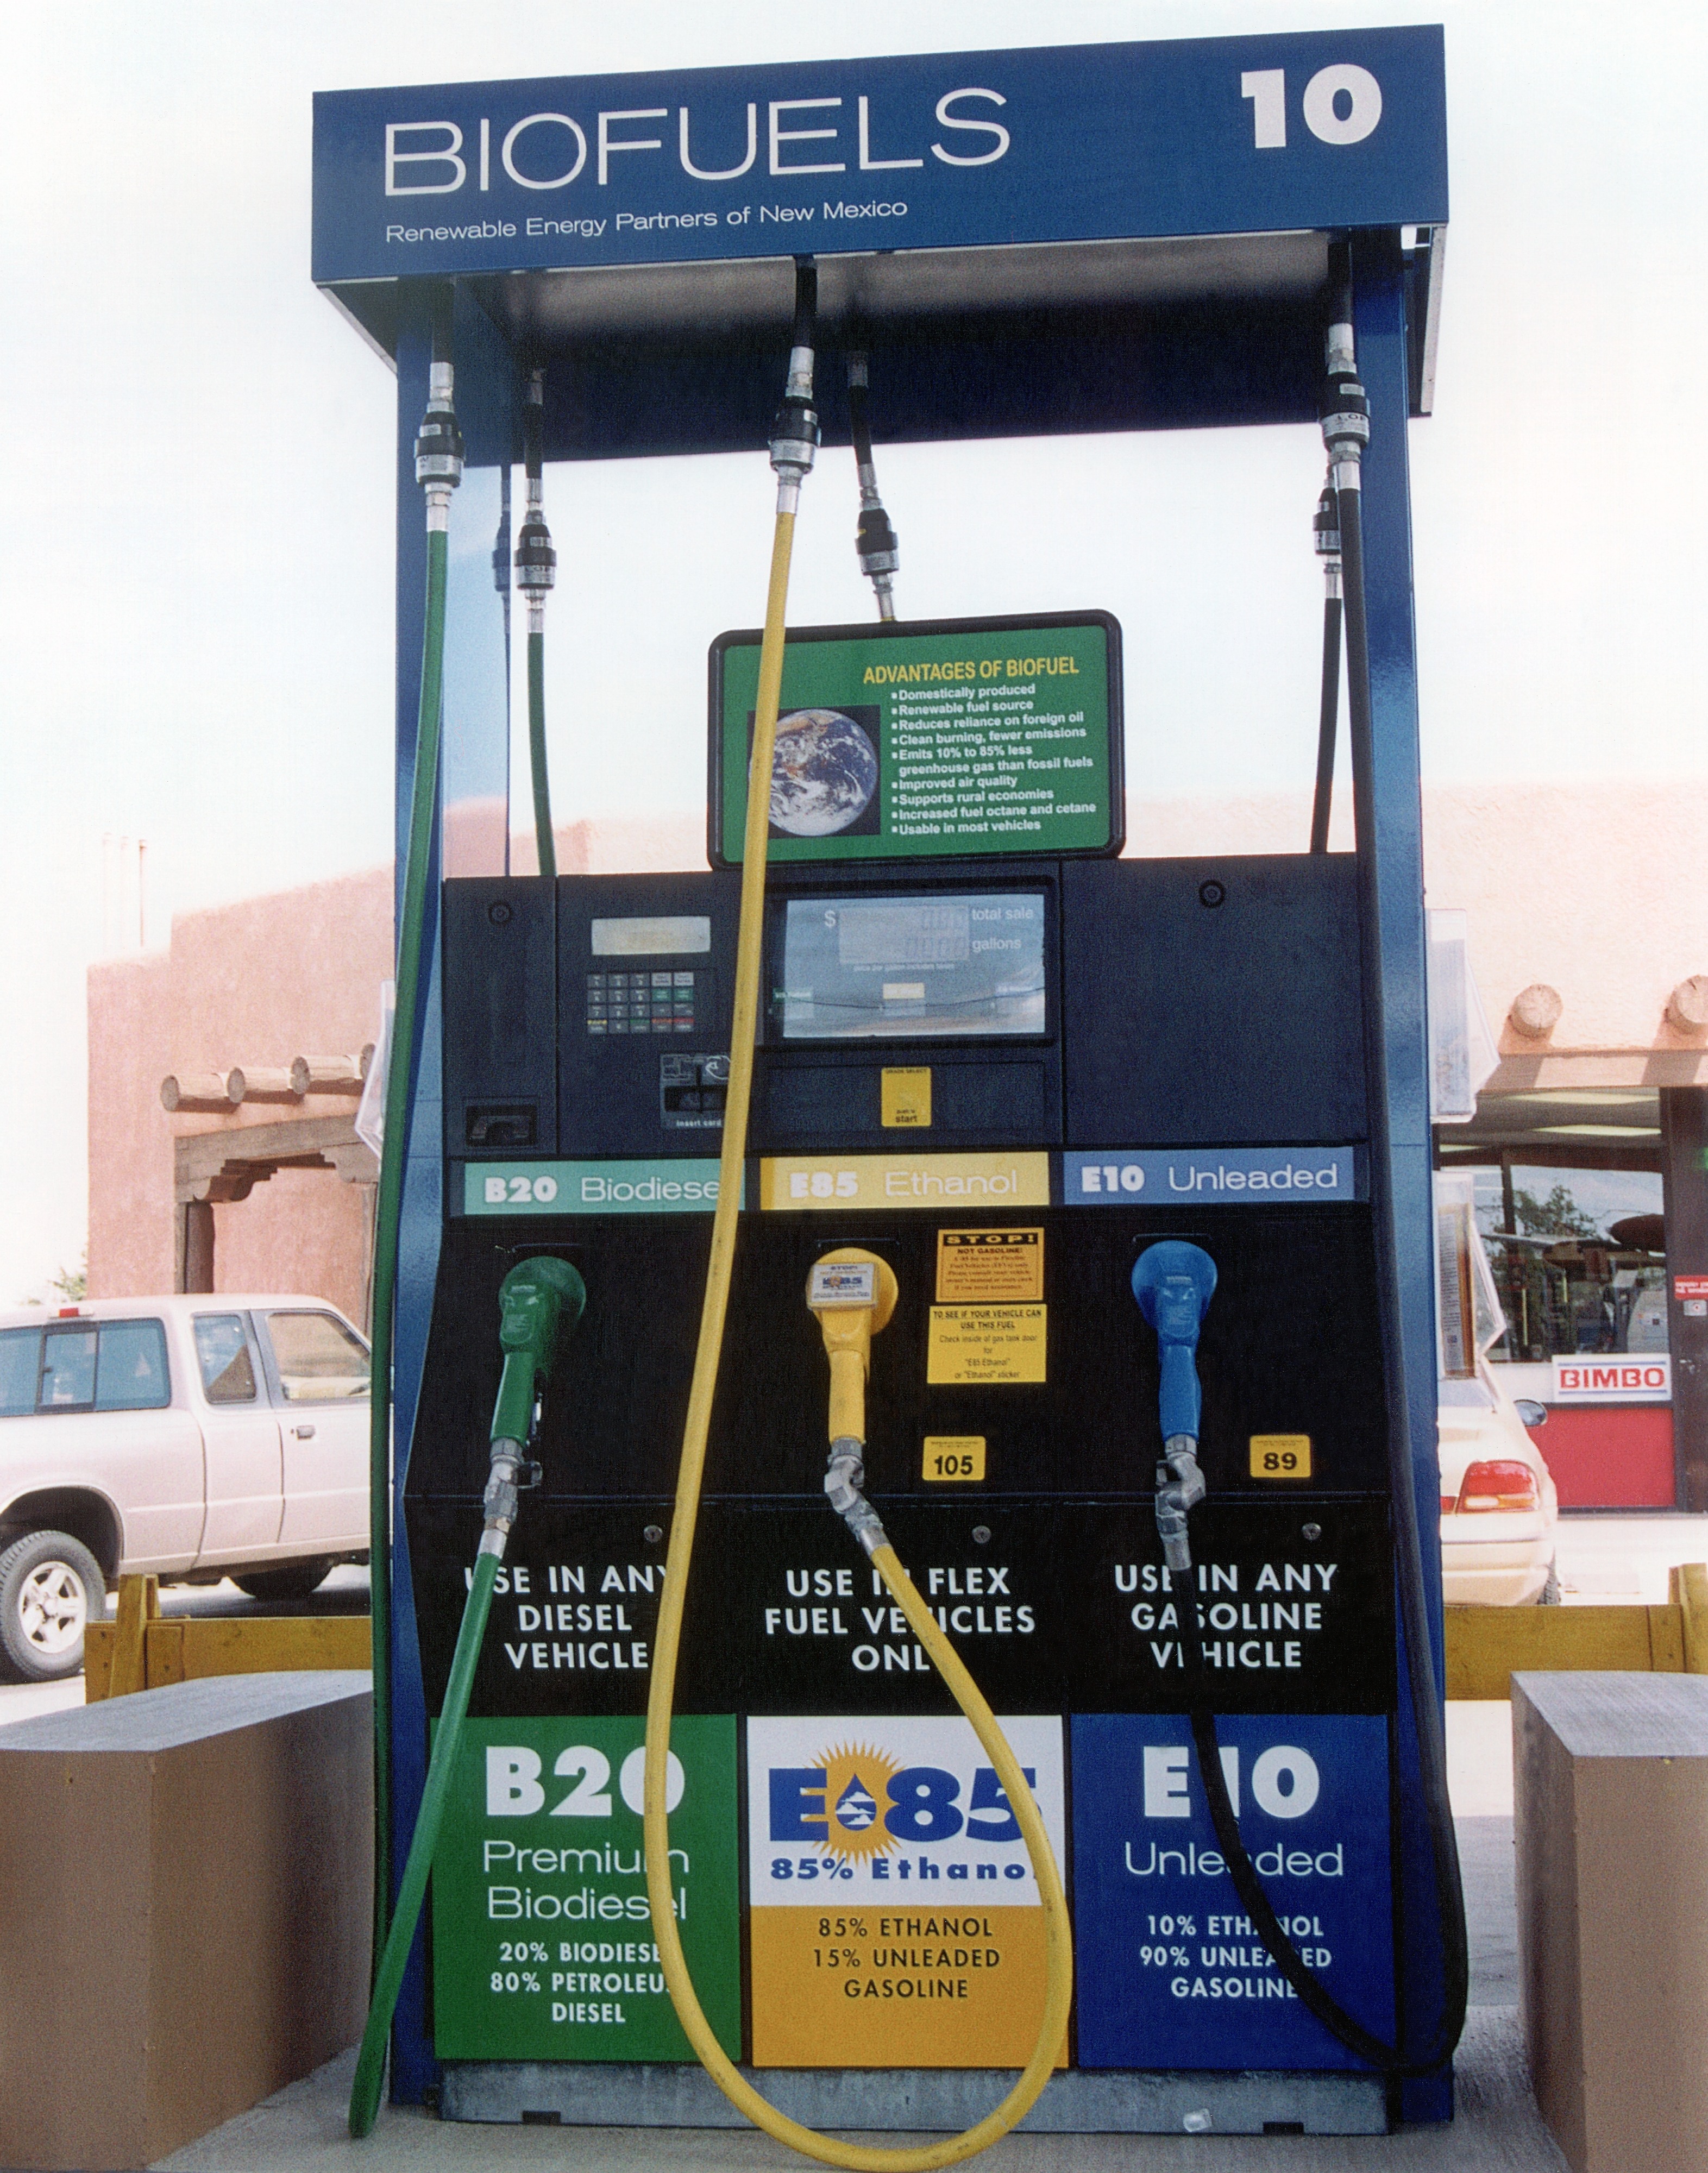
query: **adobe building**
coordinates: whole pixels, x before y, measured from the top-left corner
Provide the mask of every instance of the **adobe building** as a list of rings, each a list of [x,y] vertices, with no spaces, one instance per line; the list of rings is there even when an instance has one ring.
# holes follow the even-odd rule
[[[1549,1406],[1544,1447],[1565,1505],[1708,1508],[1708,889],[1701,880],[1708,828],[1708,787],[1696,784],[1438,786],[1423,795],[1428,904],[1464,913],[1465,954],[1495,1043],[1470,1120],[1436,1127],[1440,1167],[1474,1172],[1477,1204],[1509,1328],[1492,1355],[1512,1392]],[[354,1129],[365,1054],[378,1036],[381,984],[391,973],[391,871],[376,868],[290,892],[175,917],[167,952],[97,964],[89,973],[89,1293],[102,1297],[177,1289],[299,1291],[322,1296],[364,1323],[375,1164]],[[1149,857],[1297,851],[1308,832],[1308,806],[1296,795],[1130,802],[1129,853]],[[704,867],[703,822],[689,815],[570,825],[559,833],[558,865],[567,872]],[[463,872],[492,871],[502,860],[502,812],[469,806],[447,839],[447,864]],[[516,841],[515,865],[532,865],[532,844]],[[1351,844],[1344,806],[1332,842]]]

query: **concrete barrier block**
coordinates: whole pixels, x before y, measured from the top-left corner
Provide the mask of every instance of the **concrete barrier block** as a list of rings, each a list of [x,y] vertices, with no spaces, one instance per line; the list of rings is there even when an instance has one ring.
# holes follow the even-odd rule
[[[366,2007],[372,1879],[371,1690],[366,1673],[324,1671],[201,1680],[34,1717],[0,1732],[0,2165],[43,2169],[143,2168],[310,2072],[359,2036]]]
[[[1538,2107],[1575,2173],[1708,2173],[1708,1677],[1613,1672],[1512,1675],[1520,2004]]]

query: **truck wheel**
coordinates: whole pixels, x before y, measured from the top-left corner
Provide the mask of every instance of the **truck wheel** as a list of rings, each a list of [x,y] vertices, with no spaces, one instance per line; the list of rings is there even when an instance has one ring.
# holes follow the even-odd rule
[[[276,1568],[258,1569],[234,1576],[233,1580],[247,1596],[261,1602],[304,1599],[316,1590],[330,1573],[331,1565],[322,1560],[283,1565]]]
[[[1558,1575],[1556,1561],[1550,1561],[1545,1583],[1537,1597],[1536,1604],[1539,1605],[1559,1605],[1562,1604],[1562,1592]]]
[[[74,1675],[83,1666],[85,1623],[105,1615],[105,1588],[102,1572],[92,1554],[78,1541],[62,1532],[47,1531],[28,1534],[0,1553],[0,1669],[13,1681],[40,1682]]]

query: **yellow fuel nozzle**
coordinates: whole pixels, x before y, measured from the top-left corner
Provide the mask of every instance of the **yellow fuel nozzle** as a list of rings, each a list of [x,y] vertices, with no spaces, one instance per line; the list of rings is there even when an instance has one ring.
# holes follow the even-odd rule
[[[818,1320],[830,1364],[828,1437],[832,1442],[848,1438],[865,1443],[865,1388],[869,1369],[871,1338],[891,1319],[899,1295],[897,1279],[888,1263],[865,1248],[843,1247],[826,1254],[811,1268],[806,1293],[807,1305]]]

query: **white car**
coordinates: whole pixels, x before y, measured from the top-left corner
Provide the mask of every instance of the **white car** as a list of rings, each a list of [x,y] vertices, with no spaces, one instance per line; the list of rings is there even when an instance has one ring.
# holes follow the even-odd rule
[[[1558,1507],[1554,1485],[1529,1429],[1546,1422],[1546,1406],[1528,1400],[1514,1403],[1486,1362],[1479,1362],[1474,1376],[1438,1381],[1443,1599],[1448,1604],[1558,1604],[1560,1590],[1554,1566]]]
[[[0,1675],[37,1681],[75,1673],[82,1663],[84,1622],[105,1614],[106,1583],[122,1572],[155,1572],[165,1581],[213,1583],[228,1575],[256,1599],[306,1596],[337,1562],[365,1560],[368,1544],[369,1351],[364,1339],[335,1308],[314,1297],[218,1294],[85,1302],[47,1315],[37,1308],[0,1311]]]

